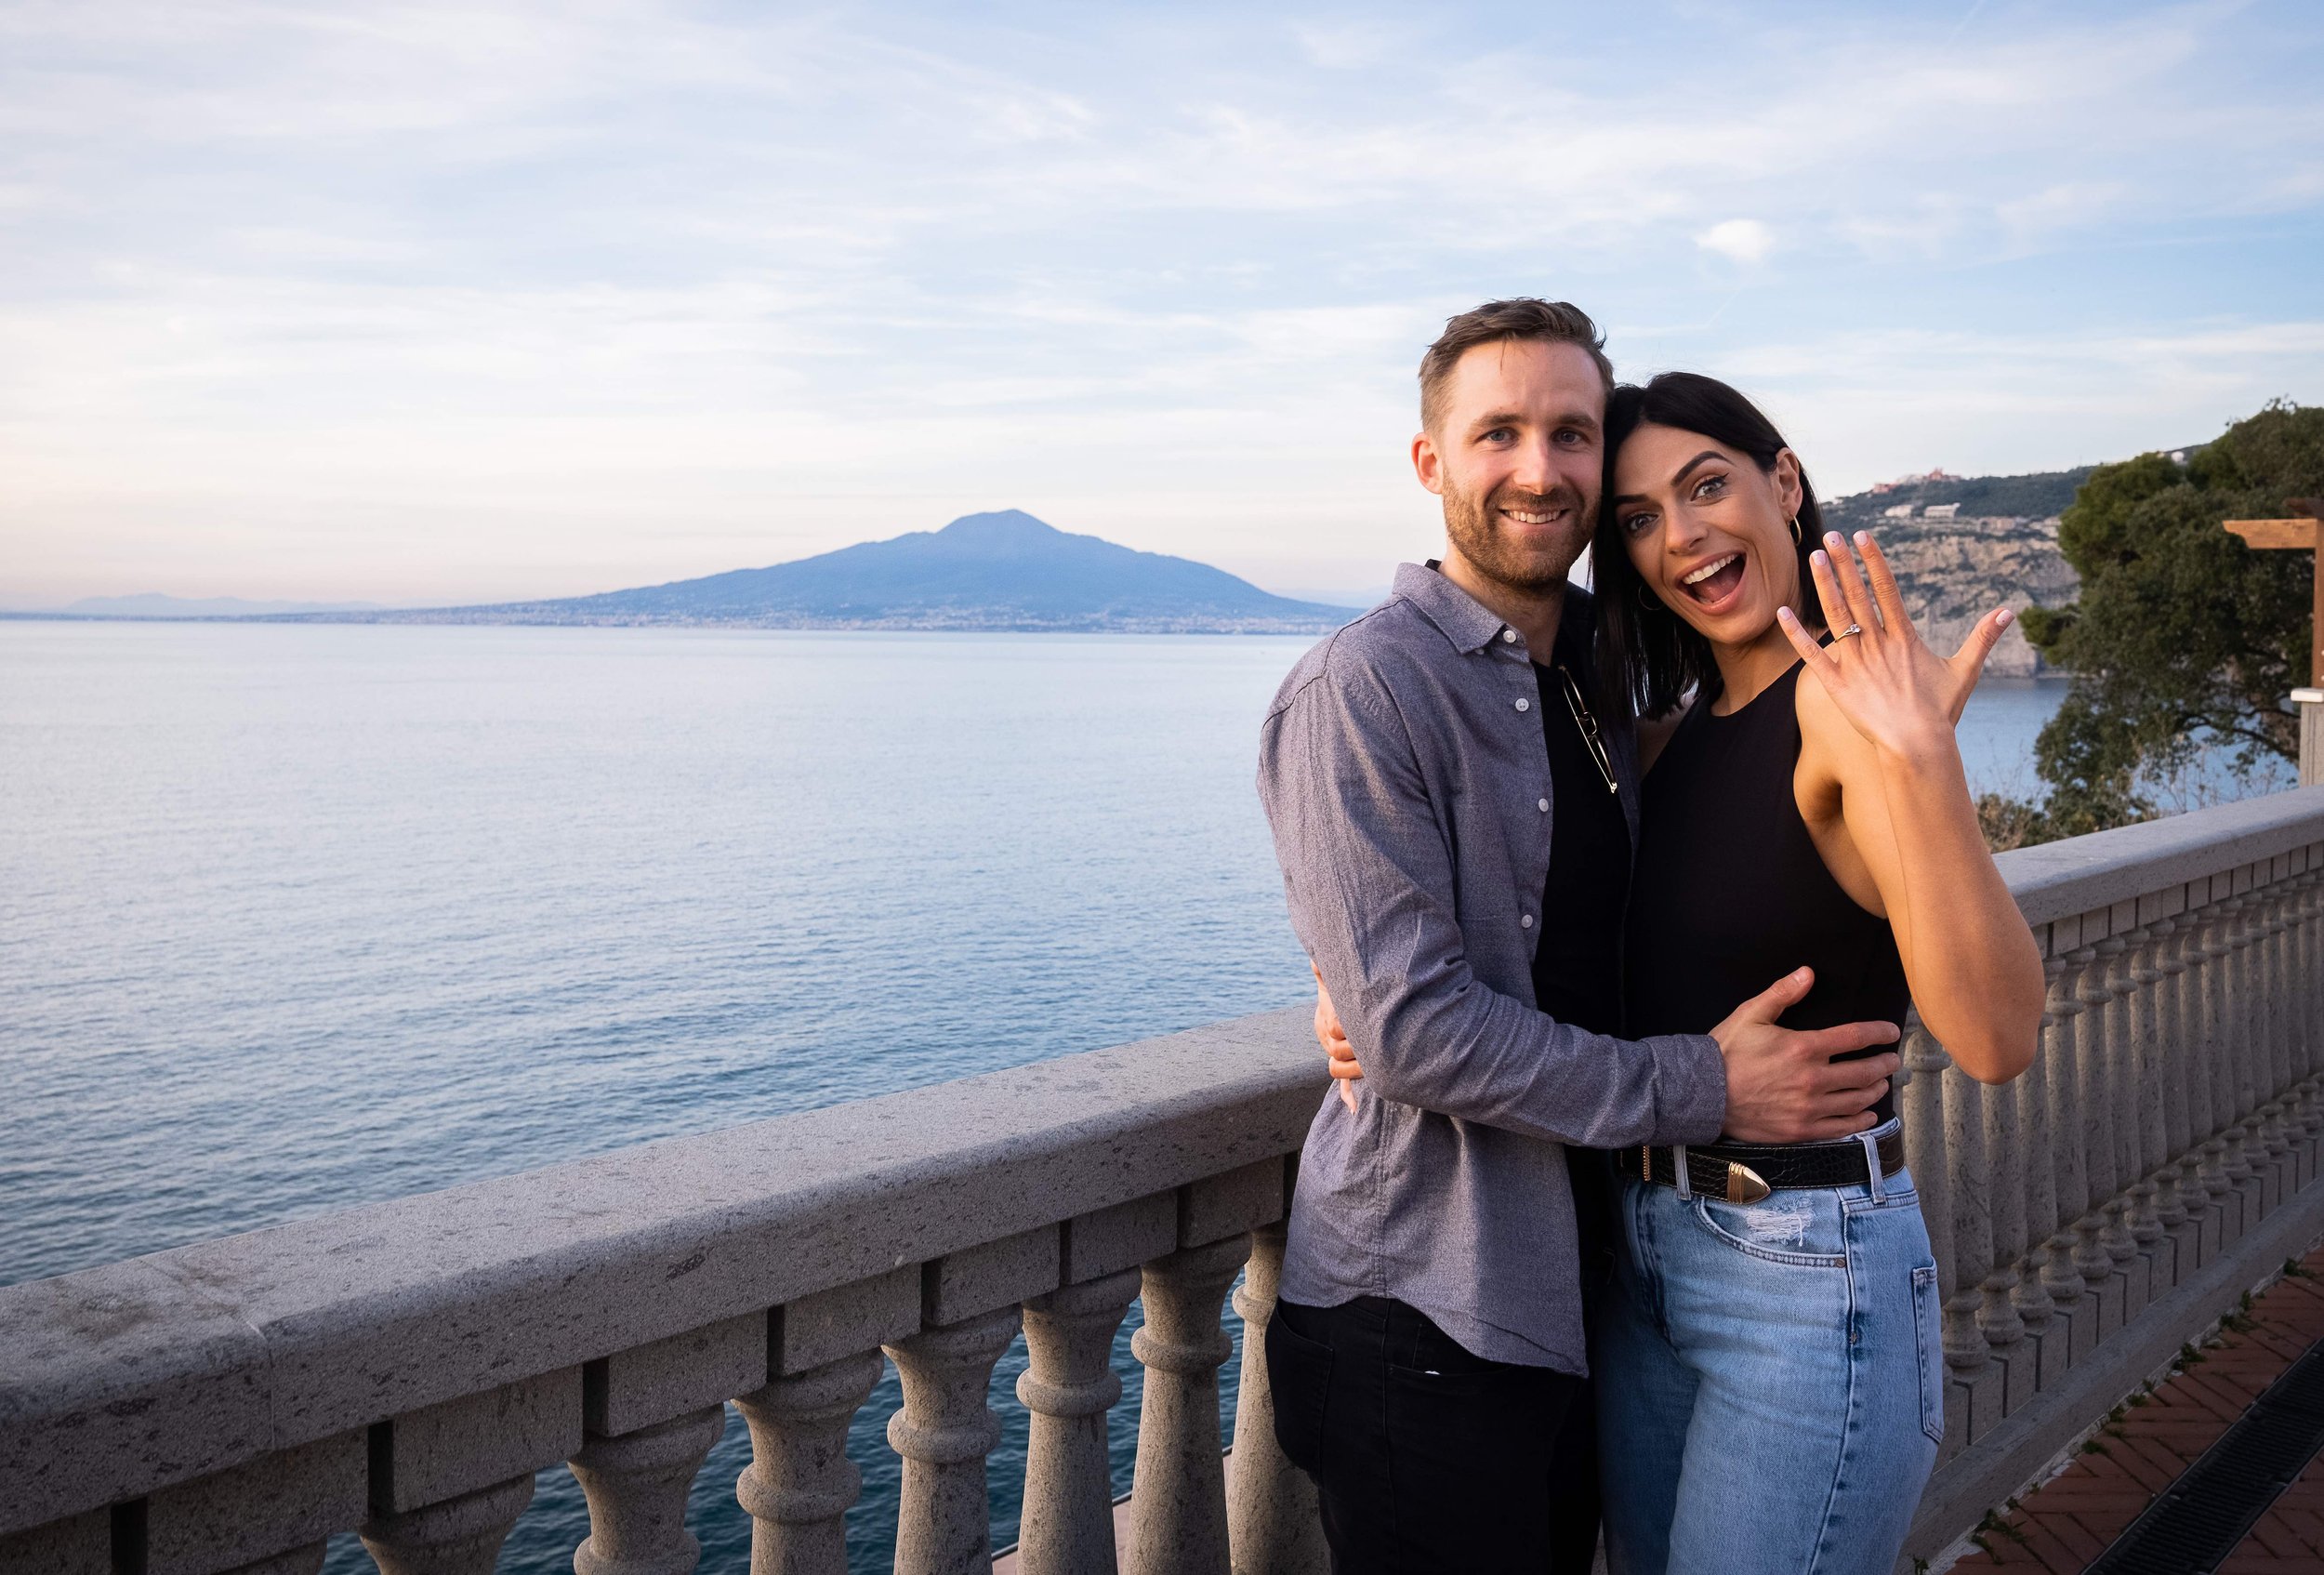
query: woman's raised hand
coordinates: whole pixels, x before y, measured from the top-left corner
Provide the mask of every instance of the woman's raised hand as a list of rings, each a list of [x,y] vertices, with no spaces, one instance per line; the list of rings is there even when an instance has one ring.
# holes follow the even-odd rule
[[[1886,558],[1868,533],[1857,532],[1854,542],[1864,562],[1862,574],[1846,540],[1837,532],[1825,536],[1825,549],[1813,555],[1812,566],[1819,599],[1834,640],[1821,647],[1790,608],[1778,609],[1778,621],[1790,642],[1857,732],[1877,748],[1904,757],[1938,744],[1950,748],[1950,735],[1992,650],[2014,617],[2007,608],[1996,609],[1980,619],[1953,657],[1939,657],[1914,630]]]

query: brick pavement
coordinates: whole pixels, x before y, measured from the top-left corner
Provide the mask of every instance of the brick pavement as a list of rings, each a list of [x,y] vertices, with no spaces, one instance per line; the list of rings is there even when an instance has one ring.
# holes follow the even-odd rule
[[[2324,1247],[2320,1247],[2226,1323],[2217,1342],[2202,1348],[2163,1383],[2120,1406],[2062,1474],[1988,1517],[1974,1538],[1980,1551],[1953,1565],[1955,1571],[2009,1568],[2078,1575],[2298,1357],[2324,1336]],[[2220,1568],[2221,1575],[2315,1575],[2324,1568],[2324,1463],[2312,1462]]]

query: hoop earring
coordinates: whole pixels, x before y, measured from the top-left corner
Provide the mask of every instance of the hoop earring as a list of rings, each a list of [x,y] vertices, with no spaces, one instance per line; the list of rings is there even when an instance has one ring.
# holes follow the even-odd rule
[[[1649,597],[1644,580],[1640,579],[1633,582],[1633,597],[1642,611],[1655,612],[1663,610],[1660,602]]]
[[[1803,539],[1798,517],[1795,512],[1789,521],[1789,529],[1796,547],[1803,546]]]

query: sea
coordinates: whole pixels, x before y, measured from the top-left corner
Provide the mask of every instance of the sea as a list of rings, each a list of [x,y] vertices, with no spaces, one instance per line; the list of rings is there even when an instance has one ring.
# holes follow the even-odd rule
[[[362,1203],[1129,1040],[1310,999],[1252,783],[1259,719],[1306,639],[33,621],[0,621],[0,1047],[10,1115],[0,1156],[0,1284],[22,1281]],[[1974,786],[2030,792],[2032,741],[2064,687],[1997,679],[1979,688],[1960,732]],[[849,1521],[853,1568],[888,1568],[898,1478],[884,1426],[899,1399],[891,1370],[852,1431],[865,1493]],[[733,1411],[692,1505],[706,1570],[746,1567],[750,1526],[733,1496],[749,1442]],[[588,1523],[578,1489],[562,1469],[548,1471],[499,1567],[524,1575],[564,1571]],[[1014,1540],[1026,1422],[1013,1396],[1022,1340],[993,1382],[1005,1436],[991,1470],[996,1544]],[[1140,1370],[1127,1349],[1136,1308],[1115,1351],[1128,1391],[1112,1425],[1116,1490],[1129,1489]],[[334,1540],[330,1575],[371,1568],[352,1535]],[[1235,1369],[1221,1373],[1230,1423]]]

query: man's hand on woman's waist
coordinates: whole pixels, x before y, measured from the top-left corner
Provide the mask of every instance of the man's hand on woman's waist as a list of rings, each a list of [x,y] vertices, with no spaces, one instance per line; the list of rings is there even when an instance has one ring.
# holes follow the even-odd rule
[[[1776,1019],[1807,995],[1815,980],[1811,970],[1802,968],[1744,1003],[1710,1032],[1724,1059],[1726,1073],[1726,1135],[1744,1142],[1776,1143],[1837,1140],[1874,1126],[1872,1108],[1888,1090],[1900,1059],[1894,1052],[1835,1063],[1832,1057],[1897,1041],[1900,1033],[1894,1024],[1868,1022],[1808,1031],[1781,1028]],[[1318,972],[1314,1028],[1345,1107],[1355,1108],[1353,1081],[1365,1076]]]

